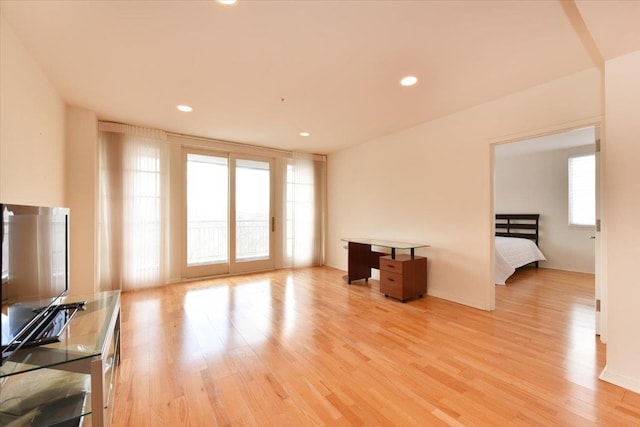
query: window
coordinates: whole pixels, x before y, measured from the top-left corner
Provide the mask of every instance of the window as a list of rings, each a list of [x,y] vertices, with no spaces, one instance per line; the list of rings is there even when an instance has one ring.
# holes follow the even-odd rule
[[[569,225],[591,226],[595,225],[596,188],[595,169],[595,154],[588,154],[568,158],[568,187]]]
[[[294,159],[287,165],[286,180],[286,232],[285,243],[286,247],[285,262],[294,267],[304,267],[314,265],[321,265],[323,261],[323,248],[321,243],[323,230],[323,202],[322,195],[323,191],[324,161],[314,160],[313,156],[298,153],[294,153]]]
[[[126,285],[134,283],[152,286],[161,283],[162,237],[162,222],[161,218],[162,208],[161,167],[161,149],[156,142],[149,140],[131,140],[123,146],[123,159],[124,163],[123,178],[123,210],[124,240],[123,244],[125,280]]]
[[[294,223],[293,217],[294,213],[294,186],[295,184],[293,168],[293,163],[287,164],[286,181],[286,236],[285,240],[286,254],[286,259],[289,266],[293,259],[293,243],[294,235],[293,231]]]
[[[99,165],[100,169],[99,184],[100,191],[99,208],[99,258],[98,271],[101,289],[112,289],[132,290],[166,283],[168,269],[167,254],[168,230],[167,223],[169,187],[168,182],[169,165],[168,161],[169,147],[162,132],[154,130],[101,122],[99,126]]]

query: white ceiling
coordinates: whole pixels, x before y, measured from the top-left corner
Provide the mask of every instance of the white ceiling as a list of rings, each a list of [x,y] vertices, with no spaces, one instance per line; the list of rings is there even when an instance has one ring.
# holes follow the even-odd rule
[[[231,7],[212,1],[1,1],[3,16],[69,104],[94,110],[100,119],[152,127],[172,132],[292,150],[328,153],[594,66],[573,24],[558,1],[242,1]],[[578,3],[580,9],[584,7],[598,36],[595,41],[605,57],[639,47],[640,40],[633,37],[638,20],[625,18],[626,43],[621,47],[608,29],[617,24],[614,15],[640,16],[635,4],[600,18],[599,6]],[[420,79],[415,87],[400,87],[399,80],[410,73]],[[181,114],[175,106],[188,103],[195,111]],[[302,130],[312,132],[308,138],[297,135]]]
[[[632,52],[640,48],[640,1],[636,0],[609,1],[577,0],[576,3],[581,15],[593,38],[603,58],[607,60]]]

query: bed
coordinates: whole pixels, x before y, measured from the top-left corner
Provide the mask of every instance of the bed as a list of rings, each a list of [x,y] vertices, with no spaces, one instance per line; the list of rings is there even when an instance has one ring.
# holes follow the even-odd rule
[[[547,260],[538,247],[539,231],[539,214],[496,214],[495,231],[495,285],[505,285],[508,278],[519,268],[533,263],[537,267],[539,261]]]

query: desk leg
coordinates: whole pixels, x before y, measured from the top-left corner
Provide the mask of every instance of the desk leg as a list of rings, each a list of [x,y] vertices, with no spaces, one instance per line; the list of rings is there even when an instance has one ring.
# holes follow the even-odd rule
[[[369,262],[371,251],[371,245],[351,242],[348,243],[348,282],[350,285],[353,280],[368,279],[371,274],[370,262]]]

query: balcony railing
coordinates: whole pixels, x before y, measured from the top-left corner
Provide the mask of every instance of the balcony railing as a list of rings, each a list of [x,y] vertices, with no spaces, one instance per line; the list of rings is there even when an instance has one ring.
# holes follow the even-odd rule
[[[228,258],[228,227],[226,221],[189,221],[187,225],[187,265],[194,265],[227,262]],[[269,257],[269,220],[236,220],[236,257],[237,261],[247,260],[264,259]]]

